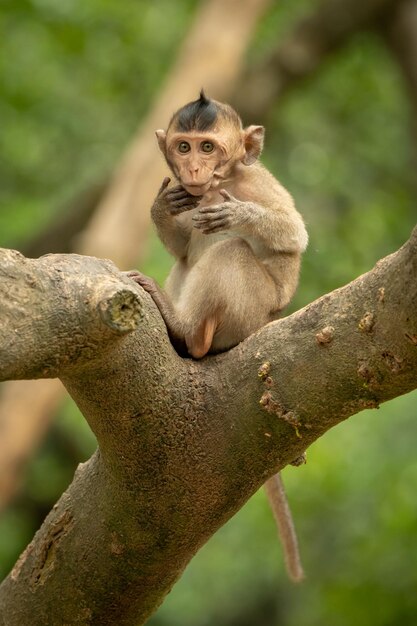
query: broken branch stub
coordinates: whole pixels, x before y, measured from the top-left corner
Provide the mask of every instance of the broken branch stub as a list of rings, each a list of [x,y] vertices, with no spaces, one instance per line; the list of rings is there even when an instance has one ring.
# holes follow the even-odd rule
[[[114,288],[110,288],[107,294],[102,294],[97,306],[100,317],[104,324],[114,331],[122,335],[130,332],[136,329],[143,315],[142,309],[137,294],[131,290],[126,288],[120,289]]]
[[[27,259],[16,251],[0,249],[0,380],[56,377],[74,366],[90,361],[103,351],[110,342],[135,330],[143,317],[139,291],[110,261],[79,255],[48,255],[35,259]]]

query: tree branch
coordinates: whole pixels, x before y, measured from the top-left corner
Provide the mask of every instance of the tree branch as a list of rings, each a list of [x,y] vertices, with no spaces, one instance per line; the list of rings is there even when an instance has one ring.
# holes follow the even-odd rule
[[[161,319],[149,296],[118,272],[110,262],[74,255],[52,255],[29,261],[17,253],[4,250],[0,256],[0,317],[4,341],[0,347],[0,379],[60,376],[97,436],[99,449],[90,461],[78,467],[75,478],[0,588],[0,622],[8,626],[72,624],[142,625],[157,607],[199,547],[242,506],[266,479],[298,456],[325,431],[352,414],[414,389],[417,385],[417,230],[399,251],[380,261],[373,270],[350,284],[327,295],[287,318],[271,323],[227,353],[197,361],[179,358],[171,347]]]

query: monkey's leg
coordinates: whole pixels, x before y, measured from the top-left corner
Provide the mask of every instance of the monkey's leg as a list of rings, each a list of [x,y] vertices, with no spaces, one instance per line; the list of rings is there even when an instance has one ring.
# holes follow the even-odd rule
[[[204,357],[210,349],[217,326],[217,322],[215,316],[209,316],[199,325],[195,331],[190,331],[185,333],[185,340],[189,354],[197,359]]]
[[[166,325],[170,339],[174,347],[180,356],[186,356],[190,355],[197,359],[205,356],[211,347],[212,341],[216,328],[216,320],[214,316],[209,316],[200,323],[187,329],[187,325],[181,322],[169,297],[159,286],[153,279],[136,270],[132,270],[125,273],[149,293],[157,306]]]
[[[291,513],[280,474],[276,474],[265,483],[264,487],[278,528],[279,534],[283,549],[286,567],[289,577],[295,582],[301,582],[304,578],[304,573],[299,552],[297,537]]]
[[[171,342],[180,356],[185,356],[188,354],[186,340],[182,329],[182,325],[179,319],[172,303],[167,295],[153,279],[135,270],[126,272],[126,274],[143,288],[152,298],[159,310],[166,325]]]

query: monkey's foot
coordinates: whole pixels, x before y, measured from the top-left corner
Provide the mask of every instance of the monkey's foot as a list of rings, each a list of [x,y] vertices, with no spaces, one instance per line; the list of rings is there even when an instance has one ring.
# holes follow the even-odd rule
[[[124,272],[128,277],[132,279],[151,295],[158,293],[160,289],[155,280],[151,278],[136,270],[132,270],[130,271]]]
[[[152,298],[159,310],[168,328],[172,327],[172,308],[167,300],[167,297],[154,279],[136,270],[132,270],[124,273],[142,287]]]

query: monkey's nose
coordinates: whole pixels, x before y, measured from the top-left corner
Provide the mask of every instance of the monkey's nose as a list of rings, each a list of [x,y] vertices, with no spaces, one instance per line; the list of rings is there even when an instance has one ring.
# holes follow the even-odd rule
[[[190,157],[187,164],[188,169],[190,173],[199,171],[200,167],[199,159],[192,156],[190,156]]]
[[[198,166],[197,166],[189,169],[189,173],[191,177],[192,180],[196,180],[197,179],[199,175],[199,171],[200,171]]]

